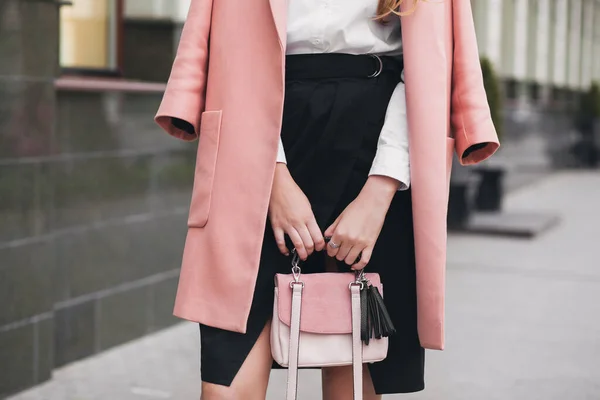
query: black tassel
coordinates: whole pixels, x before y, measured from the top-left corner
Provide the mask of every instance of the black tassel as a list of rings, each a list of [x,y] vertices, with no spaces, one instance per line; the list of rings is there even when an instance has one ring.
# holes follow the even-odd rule
[[[367,303],[367,290],[364,290],[364,286],[360,293],[361,313],[361,340],[365,342],[365,344],[369,344],[370,337],[369,332],[369,319]]]
[[[377,287],[373,286],[369,286],[369,290],[376,304],[375,308],[378,310],[378,314],[380,318],[380,329],[381,337],[388,337],[394,334],[396,330],[390,317],[381,295]]]
[[[370,331],[372,336],[377,339],[381,339],[381,332],[380,325],[381,327],[380,314],[377,305],[374,298],[373,299],[372,293],[370,287],[366,289],[367,293],[368,303],[368,312],[371,317],[372,322],[372,326]]]
[[[383,337],[388,337],[395,333],[395,329],[378,288],[365,281],[365,284],[361,293],[361,311],[363,314],[361,317],[361,338],[367,345],[371,338],[381,339]]]

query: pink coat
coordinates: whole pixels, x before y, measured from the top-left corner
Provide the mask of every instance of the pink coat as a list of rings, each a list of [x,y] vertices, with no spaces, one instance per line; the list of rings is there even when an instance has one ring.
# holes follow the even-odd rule
[[[245,332],[256,279],[282,120],[286,26],[286,0],[193,0],[172,71],[156,120],[169,134],[184,140],[199,139],[194,185],[188,223],[188,231],[174,313],[182,318],[233,331]],[[446,249],[446,216],[452,155],[455,150],[463,164],[474,164],[492,155],[499,145],[484,91],[474,28],[469,0],[421,1],[413,15],[401,17],[404,47],[416,259],[419,337],[424,348],[442,349],[444,345],[444,296]],[[196,135],[189,135],[169,124],[171,116],[182,119],[194,125]],[[484,148],[462,157],[467,148],[478,143],[489,143]]]

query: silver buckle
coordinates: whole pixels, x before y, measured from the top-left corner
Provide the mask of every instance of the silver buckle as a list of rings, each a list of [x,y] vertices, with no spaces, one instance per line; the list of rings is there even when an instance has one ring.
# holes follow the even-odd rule
[[[364,270],[363,268],[363,270],[355,271],[355,280],[352,282],[350,282],[349,287],[351,290],[352,286],[359,286],[361,291],[367,286],[369,282],[365,275]]]
[[[379,65],[379,67],[377,71],[370,75],[368,75],[368,78],[371,78],[376,77],[380,75],[383,69],[383,63],[382,59],[378,55],[370,54],[370,56],[374,58],[378,61]]]
[[[294,248],[292,251],[292,273],[294,280],[290,282],[290,287],[293,289],[294,284],[301,284],[303,288],[304,286],[304,282],[300,281],[301,272],[300,263],[300,258],[296,250]]]

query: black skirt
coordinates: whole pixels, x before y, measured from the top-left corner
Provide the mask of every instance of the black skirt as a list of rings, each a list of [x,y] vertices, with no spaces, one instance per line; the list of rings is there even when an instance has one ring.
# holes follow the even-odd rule
[[[381,65],[375,57],[340,54],[286,56],[286,89],[281,135],[291,175],[309,199],[319,226],[324,231],[359,193],[365,183],[377,149],[377,144],[390,98],[400,79],[402,64],[401,58],[384,57]],[[420,346],[417,330],[416,286],[412,211],[410,190],[396,192],[366,271],[379,273],[384,287],[385,302],[397,331],[390,339],[388,356],[384,361],[368,365],[377,394],[407,393],[424,389],[424,349]],[[269,221],[267,220],[258,275],[246,335],[201,325],[201,373],[203,381],[226,386],[230,385],[272,314],[274,283],[274,274],[290,272],[290,258],[282,255],[277,248]],[[303,273],[324,272],[327,254],[323,251],[313,253],[303,265]],[[348,265],[338,261],[340,271],[348,271]],[[375,77],[368,77],[378,71],[382,72]]]

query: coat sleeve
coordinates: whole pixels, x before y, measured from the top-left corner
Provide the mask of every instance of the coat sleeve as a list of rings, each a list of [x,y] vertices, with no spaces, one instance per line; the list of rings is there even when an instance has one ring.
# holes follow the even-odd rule
[[[204,110],[207,79],[208,61],[208,46],[213,0],[192,0],[187,19],[184,25],[175,59],[163,98],[154,120],[169,134],[182,140],[191,141],[197,139],[199,134],[201,115]],[[194,129],[182,129],[187,126]]]
[[[452,83],[451,124],[457,152],[461,164],[465,165],[478,163],[490,157],[499,147],[498,137],[493,123],[484,87],[475,32],[470,0],[452,0],[454,45]]]

